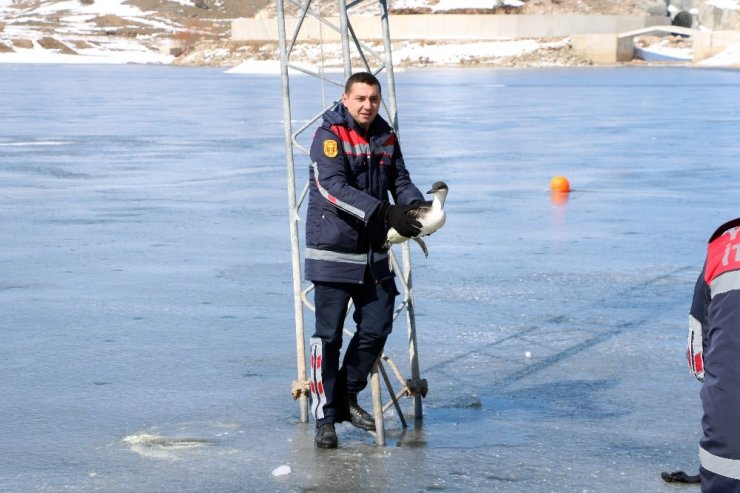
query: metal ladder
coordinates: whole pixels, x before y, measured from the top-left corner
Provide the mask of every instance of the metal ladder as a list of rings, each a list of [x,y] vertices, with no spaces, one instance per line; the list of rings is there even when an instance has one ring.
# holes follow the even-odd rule
[[[283,113],[292,263],[297,366],[297,378],[292,385],[292,396],[298,401],[301,422],[308,422],[308,399],[310,394],[306,371],[306,353],[304,327],[304,309],[315,311],[309,295],[313,289],[312,285],[305,286],[302,277],[301,225],[300,210],[308,194],[308,176],[301,187],[297,188],[295,168],[295,152],[309,160],[309,148],[299,142],[300,137],[320,120],[325,110],[333,106],[337,101],[326,104],[324,95],[323,108],[296,129],[293,128],[290,86],[291,70],[322,81],[322,93],[326,84],[343,89],[345,80],[353,73],[353,63],[361,66],[360,70],[378,75],[385,72],[383,107],[389,123],[398,134],[397,108],[387,0],[357,0],[350,2],[343,0],[276,0],[282,89]],[[404,312],[407,328],[410,378],[404,378],[398,367],[388,355],[383,353],[371,370],[370,380],[376,429],[375,441],[379,445],[385,445],[384,411],[394,407],[403,427],[408,427],[398,400],[405,395],[414,399],[414,421],[419,422],[423,419],[422,398],[427,394],[427,381],[420,376],[416,331],[410,250],[407,242],[400,246],[402,252],[400,261],[392,249],[389,254],[402,288],[402,300],[394,311],[394,322]],[[323,60],[315,70],[307,68],[305,64],[294,63],[291,58],[304,32],[317,27],[320,33],[319,44],[323,51],[323,28],[340,34],[342,57],[342,80],[337,80],[325,72]],[[376,16],[381,25],[383,50],[375,51],[368,43],[358,39],[347,13],[364,3],[377,10]],[[295,23],[289,38],[286,29],[286,3],[295,9]],[[381,396],[381,377],[390,396],[390,401],[384,405]],[[394,390],[387,367],[399,382],[400,390]],[[336,16],[332,18],[324,15],[323,11],[333,9],[336,4]]]

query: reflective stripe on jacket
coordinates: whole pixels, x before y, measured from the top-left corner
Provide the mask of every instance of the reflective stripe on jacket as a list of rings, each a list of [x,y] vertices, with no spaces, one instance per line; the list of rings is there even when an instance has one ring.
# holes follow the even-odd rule
[[[354,121],[341,103],[323,115],[323,123],[316,131],[310,153],[312,162],[309,171],[309,199],[306,222],[305,279],[312,281],[363,283],[365,267],[369,265],[374,279],[379,281],[393,275],[390,269],[387,252],[382,249],[388,228],[382,218],[375,217],[375,213],[381,202],[392,196],[396,204],[408,204],[425,199],[410,179],[395,134],[385,120],[377,115],[366,135]]]

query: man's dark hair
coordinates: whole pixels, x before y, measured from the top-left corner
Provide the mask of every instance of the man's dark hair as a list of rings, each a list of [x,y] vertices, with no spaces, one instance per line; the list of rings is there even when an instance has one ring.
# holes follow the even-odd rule
[[[375,76],[370,73],[366,72],[359,72],[350,76],[347,80],[344,90],[345,94],[349,94],[351,89],[352,85],[356,83],[361,83],[366,84],[372,86],[377,86],[380,93],[381,91],[381,86],[379,80]]]

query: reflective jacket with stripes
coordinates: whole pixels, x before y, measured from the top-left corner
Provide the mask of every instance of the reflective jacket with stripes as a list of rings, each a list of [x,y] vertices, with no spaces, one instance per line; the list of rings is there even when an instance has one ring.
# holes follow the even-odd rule
[[[309,172],[309,198],[306,221],[305,278],[312,281],[363,283],[365,268],[369,265],[373,279],[377,282],[392,276],[387,253],[383,248],[388,228],[383,219],[375,216],[381,201],[389,200],[389,192],[396,204],[408,204],[425,199],[410,179],[394,132],[386,121],[377,115],[366,134],[354,121],[342,103],[323,114],[323,123],[316,131],[310,153],[312,161]]]
[[[690,331],[689,352],[692,353],[691,332],[694,325],[694,339],[700,338],[700,344],[694,344],[694,358],[690,358],[689,363],[695,371],[703,369],[703,382],[700,394],[704,413],[702,423],[704,433],[700,443],[700,459],[703,468],[728,478],[740,479],[740,420],[737,415],[740,408],[740,217],[721,226],[710,238],[705,265],[695,287],[690,316]],[[703,358],[698,353],[698,347],[702,348]]]

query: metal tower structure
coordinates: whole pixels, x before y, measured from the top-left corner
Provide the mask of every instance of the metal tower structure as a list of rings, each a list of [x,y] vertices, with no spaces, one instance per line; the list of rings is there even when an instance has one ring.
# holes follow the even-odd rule
[[[308,170],[310,144],[301,144],[301,137],[319,122],[325,110],[336,104],[338,100],[326,105],[325,86],[329,85],[337,89],[337,96],[341,93],[347,78],[356,71],[367,71],[377,76],[383,71],[387,77],[383,89],[383,108],[386,119],[398,134],[397,108],[387,0],[276,0],[281,73],[285,148],[288,184],[288,199],[292,260],[297,366],[297,377],[292,386],[292,397],[298,401],[301,422],[308,422],[308,399],[310,392],[306,372],[306,350],[304,324],[304,309],[315,311],[309,298],[313,285],[305,286],[302,278],[301,219],[301,208],[308,195],[308,171],[301,172],[301,184],[297,183],[295,170],[296,153],[302,170]],[[398,399],[404,396],[414,398],[414,420],[422,420],[422,398],[427,393],[427,382],[420,377],[413,296],[411,258],[408,243],[403,243],[400,262],[392,249],[389,253],[392,264],[402,288],[402,298],[394,313],[395,321],[404,312],[407,327],[410,378],[404,378],[398,367],[385,352],[373,367],[370,380],[376,424],[376,444],[385,445],[384,412],[394,406],[403,427],[407,426]],[[294,130],[290,85],[291,75],[297,73],[320,80],[323,94],[322,109]],[[376,48],[358,38],[350,20],[349,11],[359,11],[361,3],[366,15],[369,9],[376,9],[370,15],[379,22],[382,34],[382,47]],[[294,63],[293,59],[300,39],[315,38],[318,29],[318,45],[322,53],[322,60],[313,69],[303,63]],[[324,41],[324,30],[341,44],[341,70],[327,73],[323,59]],[[390,396],[390,402],[383,404],[381,394],[381,377]],[[400,391],[394,390],[388,370],[399,381]],[[295,17],[286,20],[286,3]],[[345,328],[345,334],[353,333]]]

